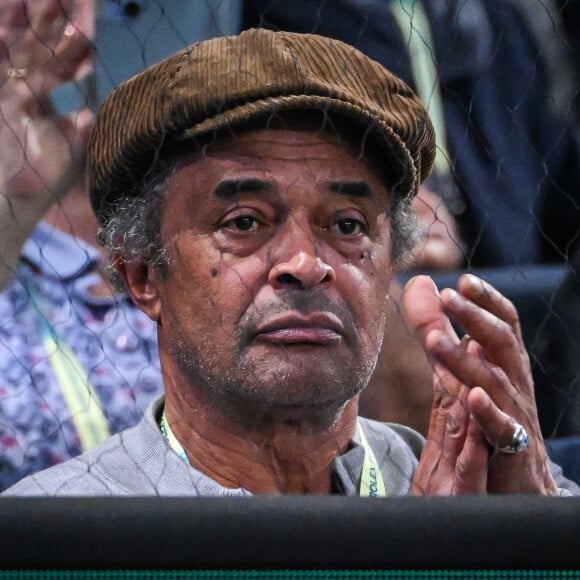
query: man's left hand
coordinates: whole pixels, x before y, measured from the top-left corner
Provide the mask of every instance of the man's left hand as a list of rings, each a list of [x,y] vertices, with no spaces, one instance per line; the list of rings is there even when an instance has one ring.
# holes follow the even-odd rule
[[[459,279],[457,290],[445,289],[440,294],[432,280],[425,276],[416,276],[407,283],[404,293],[405,306],[411,327],[422,341],[434,368],[434,401],[427,440],[413,483],[412,492],[417,495],[442,495],[488,493],[528,493],[546,495],[558,495],[558,489],[551,474],[539,425],[529,358],[524,345],[517,312],[513,304],[493,287],[476,276],[467,273]],[[524,426],[529,438],[527,447],[516,454],[500,451],[511,443],[518,425]],[[467,333],[460,340],[451,323]]]

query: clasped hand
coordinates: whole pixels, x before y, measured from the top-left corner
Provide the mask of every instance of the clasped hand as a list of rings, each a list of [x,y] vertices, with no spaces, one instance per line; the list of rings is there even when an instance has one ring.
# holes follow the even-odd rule
[[[513,304],[492,286],[474,275],[466,274],[459,279],[456,291],[448,288],[439,293],[433,281],[427,276],[416,276],[407,283],[403,296],[407,317],[412,329],[423,343],[433,367],[434,400],[427,439],[412,485],[412,493],[416,495],[440,495],[502,493],[518,493],[557,495],[558,490],[551,473],[539,425],[530,362],[524,344],[517,312]],[[511,442],[517,424],[522,424],[529,436],[529,444],[522,452],[514,454],[503,453],[498,450]],[[452,323],[466,333],[460,340]]]

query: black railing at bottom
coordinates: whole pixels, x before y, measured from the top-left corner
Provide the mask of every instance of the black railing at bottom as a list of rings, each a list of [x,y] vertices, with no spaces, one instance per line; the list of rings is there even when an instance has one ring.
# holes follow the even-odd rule
[[[289,569],[312,570],[461,570],[469,569],[492,570],[569,570],[580,569],[580,498],[550,498],[530,496],[492,496],[415,498],[411,497],[377,499],[330,496],[263,496],[243,499],[222,498],[0,498],[0,568],[4,570],[89,570],[93,569],[126,570],[262,570]]]

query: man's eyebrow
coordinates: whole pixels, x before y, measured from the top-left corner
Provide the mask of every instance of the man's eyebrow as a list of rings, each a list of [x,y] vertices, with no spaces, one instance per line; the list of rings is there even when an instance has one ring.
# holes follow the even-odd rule
[[[225,200],[234,198],[243,193],[250,192],[256,192],[273,191],[273,185],[267,181],[254,178],[241,178],[239,179],[226,179],[221,181],[217,186],[214,192],[215,196]]]
[[[327,187],[332,191],[339,194],[348,196],[364,198],[365,197],[370,197],[372,190],[368,183],[361,181],[332,181],[327,184]]]

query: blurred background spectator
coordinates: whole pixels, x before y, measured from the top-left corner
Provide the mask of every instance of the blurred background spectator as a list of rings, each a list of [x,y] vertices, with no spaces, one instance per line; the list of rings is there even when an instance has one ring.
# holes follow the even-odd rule
[[[92,0],[31,2],[2,0],[0,8],[1,71],[0,102],[0,283],[5,287],[0,295],[0,483],[2,490],[26,475],[67,459],[138,420],[147,403],[161,391],[154,325],[125,296],[114,294],[102,270],[102,254],[95,241],[96,223],[84,191],[84,151],[93,116],[87,107],[66,115],[57,115],[51,102],[51,91],[68,80],[80,83],[91,74],[94,33],[94,6]]]
[[[580,181],[579,144],[565,119],[555,114],[548,102],[548,83],[534,43],[535,38],[518,10],[509,1],[483,0],[337,0],[330,2],[299,0],[291,4],[278,0],[247,0],[245,4],[244,27],[261,26],[333,36],[352,44],[409,82],[423,99],[434,118],[440,151],[449,169],[449,176],[439,169],[440,186],[437,191],[455,214],[462,238],[466,241],[465,266],[478,268],[565,261],[578,236],[580,212],[578,188]]]
[[[548,99],[555,111],[580,130],[580,39],[578,33],[578,25],[580,25],[580,2],[576,0],[508,0],[519,12],[521,17],[526,23],[531,35],[539,66],[544,68],[548,85],[547,89]]]

